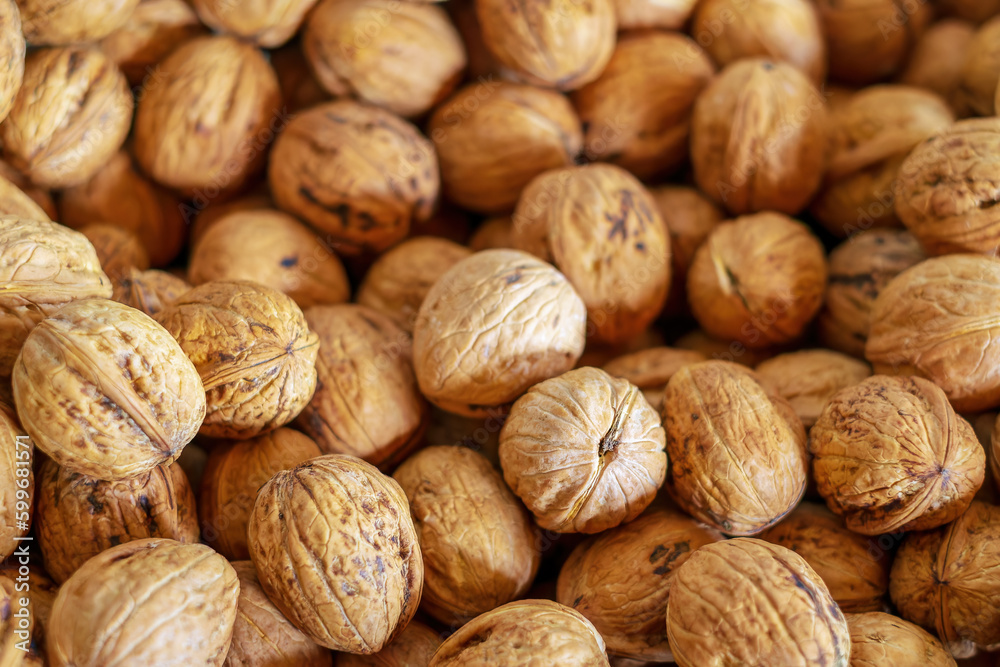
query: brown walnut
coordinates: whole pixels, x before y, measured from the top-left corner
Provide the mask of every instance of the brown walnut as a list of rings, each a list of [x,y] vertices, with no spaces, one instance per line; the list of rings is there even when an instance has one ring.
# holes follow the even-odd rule
[[[697,3],[697,0],[616,0],[615,5],[618,26],[620,30],[647,28],[658,28],[670,30],[682,30]]]
[[[192,39],[206,34],[207,30],[190,4],[187,0],[141,0],[124,24],[104,37],[99,44],[102,51],[110,60],[118,65],[133,86],[150,85],[157,83],[158,79],[157,65],[179,46]]]
[[[603,370],[612,376],[624,379],[638,387],[643,393],[649,403],[654,409],[659,410],[666,385],[674,374],[685,366],[707,360],[708,356],[698,351],[658,346],[644,349],[617,357],[603,365]]]
[[[877,610],[866,613],[846,613],[851,642],[851,658],[850,667],[880,667],[884,665],[904,665],[916,662],[927,667],[956,667],[955,660],[937,638],[918,626],[895,616]]]
[[[433,654],[443,641],[440,634],[426,625],[417,621],[411,621],[397,637],[377,654],[367,656],[344,653],[338,654],[336,658],[336,667],[410,667],[416,665],[427,665]]]
[[[1000,70],[1000,18],[993,18],[978,28],[966,47],[964,63],[958,77],[955,98],[956,106],[963,115],[994,116],[994,103]]]
[[[121,227],[103,223],[87,224],[79,230],[94,246],[103,271],[111,280],[114,285],[133,270],[145,270],[149,268],[149,258],[139,238],[131,232]]]
[[[34,46],[68,45],[99,40],[125,23],[141,0],[17,0],[24,34],[28,42]]]
[[[945,18],[931,25],[915,44],[906,66],[899,78],[900,83],[923,88],[939,95],[955,108],[956,91],[969,47],[976,30],[974,25],[962,20]]]
[[[140,310],[150,316],[154,316],[189,290],[191,286],[182,279],[164,271],[154,270],[140,271],[134,268],[118,278],[114,284],[113,299],[123,304]]]
[[[201,20],[213,30],[231,34],[266,48],[275,48],[286,42],[295,34],[307,13],[316,4],[316,0],[253,0],[234,3],[230,0],[194,0],[193,4]]]

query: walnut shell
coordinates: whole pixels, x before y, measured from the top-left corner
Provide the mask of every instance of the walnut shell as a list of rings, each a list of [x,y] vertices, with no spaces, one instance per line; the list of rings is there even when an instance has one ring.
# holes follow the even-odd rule
[[[256,667],[264,665],[268,667],[332,667],[333,656],[328,650],[316,644],[287,620],[267,597],[258,580],[254,564],[248,560],[231,562],[239,580],[238,614],[234,625],[232,642],[223,667]]]
[[[322,646],[349,653],[369,654],[378,652],[403,630],[417,609],[423,585],[423,565],[415,531],[405,496],[397,483],[357,457],[338,455],[326,455],[307,462],[291,470],[277,473],[258,493],[248,532],[251,555],[264,592],[296,627]]]
[[[114,284],[113,300],[139,310],[152,317],[174,302],[191,288],[187,282],[167,272],[155,270],[140,271],[134,268],[121,276]]]
[[[365,250],[379,252],[405,238],[412,223],[429,219],[437,199],[439,186],[437,159],[432,145],[414,126],[384,110],[343,100],[320,105],[303,112],[290,121],[276,142],[270,158],[269,179],[274,198],[279,207],[304,220],[320,231],[325,242],[340,254],[357,254]]]
[[[875,535],[902,530],[927,530],[949,522],[964,511],[983,482],[985,470],[985,454],[971,426],[951,408],[943,391],[931,382],[918,377],[898,377],[877,375],[835,394],[811,430],[810,451],[814,457],[814,473],[819,492],[833,511],[844,516],[847,527],[862,534]]]
[[[268,192],[259,192],[232,199],[197,202],[197,206],[193,208],[189,207],[185,209],[185,221],[192,224],[190,237],[192,244],[197,244],[200,239],[209,228],[225,217],[236,212],[251,211],[274,208],[274,204]]]
[[[824,168],[827,119],[824,99],[806,76],[790,64],[749,57],[730,64],[710,83],[696,101],[691,128],[691,157],[697,185],[715,201],[736,215],[765,210],[794,214],[806,207],[820,185]]]
[[[996,405],[1000,400],[1000,367],[992,361],[1000,351],[996,305],[1000,296],[1000,261],[985,257],[970,255],[949,255],[924,261],[898,275],[880,293],[872,307],[871,328],[865,354],[877,373],[917,375],[931,380],[944,390],[955,409],[961,412],[976,412]]]
[[[584,616],[568,607],[549,600],[522,600],[504,605],[483,614],[466,624],[445,640],[432,657],[428,667],[457,667],[467,665],[504,665],[508,667],[525,667],[543,664],[560,664],[584,667],[607,667],[609,663],[605,650],[605,643],[595,628]]]
[[[29,195],[16,184],[0,174],[0,215],[12,215],[31,220],[50,221],[51,219],[47,212]]]
[[[579,368],[537,384],[515,402],[500,434],[499,456],[505,480],[533,514],[541,527],[558,532],[596,533],[635,519],[652,501],[664,480],[668,459],[664,452],[664,432],[657,414],[635,385],[595,368]]]
[[[24,34],[28,42],[34,46],[64,45],[96,41],[123,25],[141,0],[17,0]]]
[[[178,342],[201,376],[208,400],[207,414],[199,432],[208,437],[247,439],[283,426],[296,417],[310,400],[316,387],[316,362],[319,338],[309,327],[301,310],[289,297],[273,289],[248,281],[214,281],[191,289],[158,313],[156,318]]]
[[[78,231],[88,238],[97,253],[103,271],[112,281],[113,285],[133,270],[145,270],[149,268],[149,258],[139,238],[131,232],[121,227],[108,224],[98,223],[84,226]]]
[[[473,254],[470,249],[448,240],[434,237],[416,237],[407,240],[379,257],[367,272],[358,290],[356,299],[357,303],[376,310],[389,317],[407,333],[412,333],[420,306],[433,284],[456,263]]]
[[[63,469],[51,460],[46,460],[40,469],[38,482],[37,533],[47,571],[57,583],[62,584],[90,558],[114,546],[142,538],[165,538],[184,543],[198,543],[199,534],[194,495],[184,471],[176,464],[160,465],[141,475],[115,481],[102,481]]]
[[[878,295],[898,274],[924,260],[926,256],[915,238],[908,232],[900,230],[874,229],[851,237],[833,249],[829,256],[829,278],[823,306],[817,321],[820,339],[826,346],[856,357],[863,357],[869,333],[871,308]]]
[[[231,213],[222,217],[205,232],[194,245],[188,267],[189,280],[196,285],[215,280],[252,280],[287,294],[303,309],[313,305],[346,302],[350,297],[350,286],[342,263],[323,243],[318,235],[291,216],[276,210],[261,209]]]
[[[28,535],[30,526],[33,521],[33,503],[35,484],[33,468],[34,456],[34,447],[15,419],[0,410],[0,442],[7,443],[0,451],[0,518],[4,519],[0,527],[0,558],[5,559],[11,555],[19,545],[20,539]]]
[[[790,405],[781,397],[768,393],[757,376],[746,368],[729,362],[712,360],[683,367],[669,381],[665,390],[662,410],[670,468],[667,487],[675,501],[692,516],[730,535],[753,535],[778,522],[801,500],[806,488],[807,462],[805,431]]]
[[[508,405],[534,384],[569,370],[583,351],[586,325],[586,307],[566,278],[553,267],[524,252],[509,250],[486,250],[457,263],[434,284],[421,306],[414,329],[413,356],[415,372],[421,391],[428,400],[446,410],[468,416],[486,415],[489,409]]]
[[[775,347],[756,349],[749,349],[741,343],[733,341],[723,341],[712,337],[703,330],[695,329],[682,336],[675,341],[675,345],[678,349],[696,351],[711,359],[731,362],[752,368],[779,353],[780,349]]]
[[[463,88],[433,113],[428,125],[428,134],[434,142],[441,162],[441,176],[445,193],[450,200],[467,209],[485,214],[507,213],[514,208],[523,189],[534,178],[547,170],[570,165],[582,148],[583,138],[580,120],[568,99],[554,91],[489,79]]]
[[[124,24],[110,33],[100,41],[99,47],[109,59],[118,65],[132,85],[156,84],[159,74],[155,67],[180,45],[207,32],[191,5],[185,0],[141,0]]]
[[[890,593],[892,600],[904,618],[935,632],[955,658],[971,657],[977,647],[991,646],[1000,642],[1000,611],[993,602],[1000,593],[1000,580],[996,575],[996,563],[1000,555],[1000,508],[974,500],[966,511],[950,524],[931,531],[911,533],[905,538],[896,555],[890,575]]]
[[[266,48],[275,48],[285,43],[295,34],[308,11],[316,4],[316,0],[257,0],[245,1],[235,4],[230,0],[194,0],[193,4],[202,22],[217,32],[228,33]]]
[[[133,98],[124,74],[99,51],[85,46],[42,49],[32,52],[25,61],[24,80],[9,114],[0,127],[5,159],[38,185],[53,188],[74,186],[89,180],[118,151],[128,134],[133,112]]]
[[[297,420],[297,426],[315,440],[323,452],[357,456],[377,466],[388,468],[401,460],[420,442],[428,416],[428,407],[418,388],[412,365],[412,351],[410,337],[389,318],[364,306],[347,304],[335,306],[318,306],[306,310],[306,320],[320,340],[320,350],[316,365],[318,376],[317,391]]]
[[[352,96],[404,117],[422,116],[449,95],[462,78],[466,63],[465,49],[458,32],[442,8],[423,2],[395,2],[391,0],[321,0],[310,15],[303,33],[303,49],[312,71],[324,88],[336,97]],[[413,63],[422,64],[414,71]]]
[[[574,92],[572,99],[585,128],[584,145],[587,159],[608,161],[632,172],[635,176],[646,180],[675,170],[687,160],[689,127],[695,100],[714,75],[715,69],[707,54],[692,40],[680,34],[661,32],[627,34],[620,38],[610,61],[598,78]]]
[[[904,665],[916,662],[927,667],[956,667],[955,661],[938,639],[918,626],[895,616],[877,611],[865,613],[850,613],[846,615],[851,641],[851,656],[850,667],[879,667],[883,665]]]
[[[0,175],[19,189],[41,209],[44,215],[39,216],[35,213],[20,216],[33,219],[49,221],[59,217],[55,202],[51,191],[47,188],[36,185],[29,180],[26,176],[6,161],[0,159]],[[10,206],[12,202],[4,202],[4,206]],[[14,205],[22,205],[24,202],[18,202]],[[15,212],[14,214],[21,215]]]
[[[938,94],[954,106],[955,95],[968,50],[976,30],[974,25],[965,21],[953,19],[943,19],[932,24],[915,44],[906,66],[899,78],[900,83],[923,88]]]
[[[682,30],[697,3],[697,0],[616,0],[615,5],[618,28],[624,30],[643,28],[658,28],[670,30]]]
[[[22,28],[20,12],[14,0],[3,0],[0,4],[0,73],[0,123],[6,118],[12,107],[16,96],[22,84],[24,74],[26,46]]]
[[[997,45],[1000,41],[1000,18],[993,18],[978,28],[967,45],[965,59],[958,77],[955,99],[956,105],[964,115],[993,116],[997,81],[1000,76],[1000,49]]]
[[[417,532],[424,564],[424,589],[420,608],[445,624],[460,625],[479,615],[523,596],[534,580],[541,556],[535,529],[530,516],[486,458],[468,448],[457,446],[435,446],[421,450],[405,461],[392,475],[406,495]]]
[[[534,179],[523,192],[513,217],[512,241],[517,249],[533,253],[541,259],[552,262],[567,278],[584,301],[588,311],[588,334],[593,341],[615,344],[631,339],[648,327],[662,310],[669,288],[671,274],[669,238],[652,196],[637,179],[622,168],[606,164],[593,164],[548,171]]]
[[[697,351],[658,346],[619,356],[604,364],[602,369],[611,376],[624,379],[638,387],[643,393],[649,403],[654,409],[659,410],[662,400],[665,386],[676,372],[685,366],[707,360],[707,355]]]
[[[239,584],[236,572],[225,559],[204,545],[179,543],[169,539],[142,539],[111,548],[86,562],[60,589],[52,609],[47,635],[47,655],[52,667],[96,667],[114,664],[154,664],[169,667],[199,664],[221,666],[229,647],[237,611]]]
[[[575,548],[560,570],[557,593],[557,601],[577,610],[590,620],[607,643],[609,653],[653,662],[674,661],[668,643],[664,621],[674,572],[700,547],[723,539],[722,535],[674,510],[653,510],[632,522],[588,539]]]
[[[480,225],[469,240],[468,247],[475,252],[490,249],[496,249],[513,248],[512,236],[513,230],[513,224],[510,216],[502,216],[489,219]]]
[[[336,667],[408,667],[428,664],[433,654],[442,642],[442,637],[429,627],[417,621],[411,621],[397,637],[377,654],[369,656],[365,656],[343,653],[336,655]]]
[[[142,312],[106,299],[87,299],[73,302],[56,311],[31,331],[19,355],[12,376],[14,398],[22,425],[36,447],[66,469],[102,480],[114,480],[144,474],[158,465],[171,463],[196,434],[206,413],[204,389],[194,366],[166,330]]]
[[[145,87],[136,112],[134,136],[134,155],[144,171],[159,183],[189,195],[211,198],[238,189],[264,166],[267,148],[277,132],[288,125],[289,119],[279,108],[281,97],[276,75],[262,53],[253,46],[228,36],[206,36],[192,39],[182,44],[158,64],[158,85]]]
[[[695,254],[688,276],[688,297],[693,314],[703,329],[717,338],[737,341],[750,348],[759,348],[790,342],[800,336],[821,307],[827,282],[827,265],[823,246],[805,225],[782,214],[766,212],[744,217],[718,225]]]
[[[247,541],[247,528],[257,492],[274,475],[322,454],[316,443],[307,436],[289,428],[282,428],[248,440],[222,442],[214,446],[209,455],[201,481],[198,505],[198,513],[204,541],[230,560],[241,560],[249,558],[250,553]]]

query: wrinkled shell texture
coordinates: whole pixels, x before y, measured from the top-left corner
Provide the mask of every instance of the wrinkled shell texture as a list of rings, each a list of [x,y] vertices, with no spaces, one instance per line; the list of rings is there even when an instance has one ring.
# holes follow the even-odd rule
[[[557,590],[557,601],[577,610],[590,620],[606,642],[610,653],[639,660],[672,661],[664,621],[674,572],[700,547],[723,539],[720,534],[675,511],[656,510],[634,521],[587,540],[575,548],[560,571]]]
[[[752,535],[760,532],[784,517],[802,498],[806,487],[807,460],[804,429],[790,406],[780,397],[768,394],[755,374],[741,366],[729,362],[713,360],[684,367],[672,377],[666,388],[662,411],[666,436],[666,448],[670,463],[668,488],[679,505],[695,518],[730,535]]]
[[[667,633],[678,667],[695,667],[733,665],[786,665],[847,667],[850,651],[850,640],[846,621],[824,584],[806,561],[792,551],[755,539],[739,538],[707,545],[695,552],[675,573],[667,613]]]
[[[618,29],[623,30],[638,28],[662,28],[672,30],[681,30],[697,4],[697,0],[616,0],[615,5],[618,24]]]
[[[977,30],[968,44],[964,63],[960,72],[956,95],[956,104],[966,115],[983,116],[991,116],[994,112],[994,102],[998,76],[1000,76],[1000,49],[997,44],[1000,39],[1000,19],[994,18],[987,22]]]
[[[827,116],[823,98],[806,76],[789,64],[758,59],[744,59],[727,66],[699,96],[694,109],[691,136],[691,157],[696,181],[701,189],[735,215],[765,210],[794,214],[806,206],[819,186],[824,170]]]
[[[289,297],[272,289],[247,281],[215,281],[190,290],[156,315],[157,319],[177,340],[200,374],[207,395],[208,409],[200,434],[212,437],[246,439],[283,426],[297,416],[309,401],[316,387],[316,361],[319,339],[309,328],[301,311]]]
[[[415,369],[421,392],[432,402],[444,409],[468,416],[486,415],[487,409],[511,403],[533,385],[571,369],[582,352],[585,344],[586,310],[584,303],[564,276],[553,267],[524,252],[508,250],[490,250],[477,253],[453,266],[430,290],[421,307],[414,330],[413,356]]]
[[[189,290],[191,286],[183,280],[167,272],[156,270],[141,271],[133,269],[115,281],[112,297],[115,301],[139,310],[151,316],[155,315],[168,306]]]
[[[253,46],[226,35],[192,39],[179,47],[157,66],[158,80],[146,88],[137,109],[134,134],[134,153],[143,170],[159,183],[189,194],[203,188],[210,192],[236,189],[263,166],[266,150],[276,131],[286,126],[289,120],[280,109],[280,91],[275,73],[263,55]]]
[[[303,35],[303,49],[316,78],[327,91],[338,97],[352,96],[405,117],[422,115],[449,95],[461,78],[466,64],[465,50],[461,38],[444,9],[429,3],[415,2],[396,3],[391,0],[321,0],[310,17]],[[377,32],[368,27],[376,23],[380,26]],[[414,71],[414,63],[420,63],[419,69]]]
[[[120,67],[130,82],[135,85],[150,81],[156,66],[179,45],[195,37],[204,35],[207,30],[187,0],[142,0],[122,26],[105,37],[100,43],[101,50]]]
[[[142,312],[108,300],[89,299],[69,303],[36,326],[24,344],[11,377],[18,415],[33,444],[62,466],[79,473],[104,480],[113,480],[141,474],[174,460],[197,433],[206,412],[205,393],[196,369],[166,330]]]
[[[315,394],[298,419],[297,426],[315,440],[323,452],[356,456],[378,466],[388,465],[401,459],[418,443],[426,425],[428,407],[418,388],[411,361],[412,348],[408,335],[389,318],[364,306],[346,304],[310,308],[306,313],[307,323],[320,339],[320,350],[316,365],[318,380]]]
[[[723,340],[735,340],[750,348],[759,348],[789,342],[800,336],[820,309],[827,283],[828,270],[823,246],[805,225],[779,213],[761,213],[724,223],[716,227],[695,254],[688,276],[688,297],[694,317],[709,334]]]
[[[428,132],[439,155],[443,187],[450,200],[470,210],[486,214],[507,213],[514,208],[523,189],[533,178],[547,170],[570,165],[583,146],[581,122],[568,99],[554,91],[498,81],[467,86],[434,112],[429,122]]]
[[[342,653],[337,655],[335,667],[410,667],[416,665],[427,665],[436,650],[442,642],[442,638],[438,632],[417,621],[411,621],[397,637],[377,654],[370,656],[365,656]]]
[[[951,521],[964,511],[983,482],[985,470],[985,454],[970,424],[954,412],[942,390],[923,378],[876,375],[855,386],[844,389],[834,396],[811,431],[810,450],[814,457],[814,472],[818,490],[833,511],[844,516],[847,526],[854,531],[870,536],[903,530],[927,530]]]
[[[85,235],[94,247],[102,266],[102,270],[111,278],[114,283],[133,269],[145,270],[149,268],[149,258],[141,242],[136,235],[120,227],[108,224],[91,224],[78,230]]]
[[[393,475],[406,495],[417,532],[424,564],[424,588],[421,604],[423,610],[444,623],[457,625],[524,595],[535,578],[540,559],[534,526],[529,515],[486,458],[469,448],[456,446],[435,446],[420,451],[401,465]]]
[[[34,46],[64,45],[99,40],[125,23],[141,0],[17,0],[24,34],[28,42]]]
[[[277,47],[289,40],[299,27],[308,11],[316,4],[316,0],[253,0],[234,3],[230,0],[195,0],[194,5],[200,19],[207,25],[216,31],[229,33],[248,40],[267,48]]]
[[[99,51],[84,46],[36,50],[26,58],[24,80],[9,115],[0,128],[5,158],[38,185],[46,187],[68,187],[87,181],[118,151],[128,133],[133,113],[133,98],[124,75]]]
[[[867,613],[846,615],[851,641],[851,667],[881,667],[885,665],[902,665],[916,662],[927,667],[955,667],[955,660],[937,638],[918,626],[892,615],[876,611]]]
[[[609,663],[605,650],[605,643],[594,627],[584,616],[572,609],[548,600],[524,600],[507,604],[481,615],[459,629],[442,644],[432,658],[428,667],[457,667],[467,665],[505,665],[511,667],[527,667],[540,664],[575,665],[582,667],[607,667]]]
[[[969,46],[975,33],[975,26],[963,20],[944,18],[931,25],[914,45],[906,67],[899,77],[900,83],[920,87],[936,93],[951,102],[960,81],[960,74],[964,65]]]
[[[280,207],[318,229],[324,241],[340,254],[356,254],[366,250],[379,252],[405,238],[412,224],[429,220],[436,201],[439,188],[437,159],[432,145],[414,126],[384,110],[345,100],[320,105],[299,114],[289,122],[275,143],[269,162],[269,181],[275,201]]]
[[[1000,365],[994,361],[1000,353],[998,302],[1000,298],[1000,261],[984,257],[968,255],[952,255],[924,261],[896,277],[881,292],[872,307],[870,333],[864,354],[877,373],[917,375],[931,380],[944,390],[955,409],[962,412],[975,412],[994,406],[1000,401]]]
[[[142,539],[112,548],[89,560],[61,587],[54,603],[47,629],[47,658],[54,667],[100,667],[115,664],[137,664],[182,667],[197,664],[218,666],[223,664],[233,631],[239,593],[237,573],[226,560],[205,545],[185,544],[166,539]]]
[[[31,504],[25,505],[24,491],[29,499],[34,497],[34,475],[32,466],[34,458],[34,448],[17,422],[4,412],[0,410],[0,442],[6,443],[0,450],[0,516],[3,520],[0,530],[0,556],[5,558],[11,555],[19,544],[18,539],[27,535],[29,531],[27,527],[19,529],[17,519],[27,514],[31,523]],[[19,486],[18,480],[26,480],[27,487],[23,489]],[[17,505],[20,494],[21,506]],[[17,474],[22,469],[26,474]]]
[[[57,583],[63,583],[90,558],[114,546],[142,538],[165,538],[185,543],[197,543],[199,536],[194,494],[182,469],[176,464],[158,466],[147,473],[117,481],[102,481],[71,472],[48,460],[43,463],[38,479],[37,532],[47,571]]]
[[[326,455],[274,476],[259,492],[249,527],[250,553],[265,593],[294,625],[320,645],[347,653],[372,654],[388,644],[410,621],[420,600],[423,582],[423,563],[406,498],[398,484],[366,463],[350,456]]]
[[[21,17],[14,0],[3,0],[0,4],[0,123],[6,118],[12,108],[15,97],[23,82],[26,46],[22,28]]]
[[[652,502],[665,477],[667,458],[663,451],[665,438],[659,417],[636,386],[597,369],[588,367],[571,371],[536,385],[515,403],[501,432],[499,454],[505,480],[532,512],[541,528],[561,532],[596,533],[634,519]]]

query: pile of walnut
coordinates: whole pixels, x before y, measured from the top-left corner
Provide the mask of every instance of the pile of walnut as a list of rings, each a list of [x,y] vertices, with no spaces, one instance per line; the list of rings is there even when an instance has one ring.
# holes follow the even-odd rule
[[[0,0],[0,666],[541,666],[824,667],[1000,665],[1000,404],[1000,0]]]

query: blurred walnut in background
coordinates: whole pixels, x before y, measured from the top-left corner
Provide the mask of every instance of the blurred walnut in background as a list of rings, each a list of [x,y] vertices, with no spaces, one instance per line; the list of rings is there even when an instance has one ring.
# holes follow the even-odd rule
[[[804,349],[776,356],[759,364],[755,369],[764,387],[769,391],[785,398],[792,406],[806,428],[811,428],[832,396],[842,389],[859,383],[871,375],[871,369],[868,364],[839,353],[823,349]]]
[[[33,46],[55,46],[97,41],[123,25],[139,4],[139,0],[17,0],[25,39]]]
[[[143,246],[136,235],[123,228],[109,224],[97,223],[84,226],[79,231],[91,241],[101,263],[102,270],[114,283],[133,269],[144,270],[149,269],[149,259]]]
[[[612,376],[622,378],[637,386],[642,392],[652,407],[659,411],[665,387],[673,375],[685,366],[707,360],[707,356],[699,351],[677,349],[663,346],[652,347],[620,356],[604,364],[603,370]]]
[[[194,0],[193,4],[201,20],[209,27],[218,32],[228,33],[250,41],[264,48],[274,48],[280,46],[291,38],[299,28],[308,11],[315,5],[317,0],[243,0],[239,2],[232,0]]]
[[[102,39],[99,43],[100,48],[108,58],[119,66],[132,85],[155,85],[157,81],[157,65],[177,47],[193,38],[206,34],[207,30],[187,0],[141,0],[125,23]]]
[[[953,19],[943,19],[931,25],[915,44],[907,65],[899,77],[900,83],[923,88],[939,95],[956,110],[956,92],[961,80],[961,75],[975,32],[975,26],[965,21]]]
[[[987,116],[994,116],[994,100],[997,88],[997,81],[1000,76],[1000,18],[994,18],[978,28],[967,47],[964,64],[960,73],[956,94],[956,105],[962,115]]]
[[[121,274],[114,283],[112,298],[123,304],[142,311],[148,315],[154,315],[173,302],[192,287],[187,282],[173,274],[157,270],[142,271],[133,268]]]
[[[616,0],[615,5],[618,27],[621,31],[643,28],[657,28],[669,30],[681,30],[690,16],[698,0]]]

